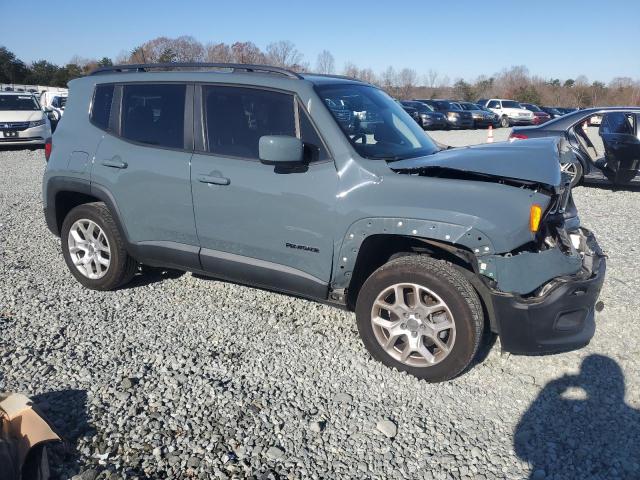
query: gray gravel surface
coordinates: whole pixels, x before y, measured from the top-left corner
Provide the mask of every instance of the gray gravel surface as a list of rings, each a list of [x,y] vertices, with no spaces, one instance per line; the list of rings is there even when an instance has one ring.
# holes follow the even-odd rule
[[[104,293],[83,289],[65,268],[58,239],[49,233],[42,218],[40,184],[45,161],[42,151],[0,151],[0,390],[19,391],[33,397],[67,441],[51,451],[54,478],[378,478],[382,479],[519,478],[640,478],[640,325],[640,277],[637,272],[640,234],[640,192],[580,187],[574,191],[584,225],[592,227],[609,256],[608,277],[601,298],[605,304],[594,340],[585,349],[560,355],[537,357],[500,355],[499,343],[484,348],[473,368],[452,382],[431,385],[387,368],[370,358],[359,340],[352,314],[303,300],[185,274],[146,273],[118,292]],[[453,144],[482,142],[487,131],[462,132],[435,132],[436,139]],[[506,138],[508,129],[495,131]]]

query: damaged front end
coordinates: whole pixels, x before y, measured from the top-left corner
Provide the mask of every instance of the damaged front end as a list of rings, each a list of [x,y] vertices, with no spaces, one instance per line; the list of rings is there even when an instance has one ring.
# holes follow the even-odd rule
[[[399,173],[433,177],[497,183],[517,188],[522,194],[511,198],[519,204],[510,205],[506,201],[503,209],[521,209],[524,198],[533,205],[536,199],[545,198],[541,208],[542,215],[526,242],[516,243],[510,249],[490,251],[473,250],[477,276],[476,287],[483,298],[491,319],[492,328],[500,335],[502,348],[513,353],[545,353],[579,348],[589,342],[595,331],[594,308],[604,280],[606,266],[605,257],[593,234],[581,226],[572,196],[569,176],[560,173],[560,163],[567,160],[565,156],[572,154],[564,140],[540,139],[505,146],[497,145],[443,151],[440,158],[393,162],[390,167]],[[522,224],[520,234],[511,237],[524,238],[528,225]],[[509,222],[503,222],[505,230],[511,226]]]

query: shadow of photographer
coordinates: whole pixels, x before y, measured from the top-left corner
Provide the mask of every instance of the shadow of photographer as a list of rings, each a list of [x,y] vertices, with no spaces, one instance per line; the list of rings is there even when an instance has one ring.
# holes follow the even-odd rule
[[[537,480],[547,478],[611,478],[640,479],[640,411],[630,407],[624,403],[625,383],[621,368],[613,359],[600,355],[591,355],[582,362],[580,374],[564,376],[547,384],[520,420],[514,435],[514,448],[517,455],[531,464],[532,469],[531,478]]]

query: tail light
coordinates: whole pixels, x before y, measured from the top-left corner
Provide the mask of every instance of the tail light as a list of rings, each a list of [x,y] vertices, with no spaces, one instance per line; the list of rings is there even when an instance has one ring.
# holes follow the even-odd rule
[[[52,150],[52,142],[51,138],[48,138],[45,143],[45,158],[48,163]]]
[[[523,140],[528,139],[528,136],[526,134],[518,133],[511,133],[511,135],[509,137],[509,141],[512,142],[516,140]]]

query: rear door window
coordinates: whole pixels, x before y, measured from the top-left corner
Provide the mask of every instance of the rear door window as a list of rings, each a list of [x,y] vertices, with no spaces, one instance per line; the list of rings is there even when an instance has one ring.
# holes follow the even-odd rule
[[[185,100],[186,86],[179,84],[132,84],[123,86],[122,103],[122,121],[121,136],[125,139],[153,146],[172,148],[184,148],[184,134]]]
[[[109,130],[111,110],[114,93],[114,85],[98,85],[95,89],[90,118],[93,123],[98,127],[104,130]]]
[[[296,136],[295,109],[293,95],[274,91],[249,88],[221,86],[203,86],[204,125],[205,135],[205,150],[216,154],[257,160],[259,156],[259,138],[266,135],[281,135]]]

